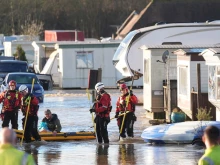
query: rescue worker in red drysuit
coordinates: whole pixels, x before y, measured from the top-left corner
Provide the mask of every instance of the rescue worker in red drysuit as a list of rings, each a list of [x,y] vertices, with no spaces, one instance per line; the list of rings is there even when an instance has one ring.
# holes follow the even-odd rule
[[[121,138],[120,139],[126,138],[126,131],[129,138],[133,138],[134,134],[133,133],[133,125],[136,120],[136,117],[134,113],[135,111],[135,106],[138,102],[138,101],[137,97],[133,94],[132,89],[130,92],[130,96],[128,105],[126,108],[126,98],[129,97],[129,91],[126,85],[127,84],[120,84],[120,87],[121,95],[118,99],[116,105],[116,111],[115,118],[117,118],[118,127],[120,132],[121,128],[124,115],[120,116],[118,115],[124,113],[125,111],[129,111],[129,113],[126,113],[126,114],[125,118],[124,123],[121,134],[120,135]]]
[[[24,137],[26,143],[32,142],[31,141],[31,135],[37,141],[41,141],[41,137],[39,136],[38,129],[38,117],[37,115],[39,107],[39,103],[38,99],[33,95],[34,94],[28,93],[28,87],[25,85],[21,85],[19,88],[19,90],[23,96],[22,98],[21,107],[22,112],[24,116],[24,117],[22,120],[23,129],[24,129],[24,125],[26,117],[27,111],[28,111],[28,114],[25,128]],[[28,110],[28,106],[30,100],[30,103],[29,110]]]
[[[107,127],[107,126],[110,121],[111,102],[111,98],[109,94],[104,90],[104,84],[100,82],[96,84],[95,87],[96,90],[98,95],[97,96],[96,101],[92,109],[90,109],[90,113],[96,112],[95,113],[96,115],[94,123],[95,121],[96,125],[96,132],[98,140],[98,143],[102,143],[104,140],[104,143],[108,144],[109,142]]]
[[[0,93],[0,103],[3,103],[1,114],[1,117],[3,121],[2,125],[3,129],[5,127],[9,127],[9,123],[11,120],[12,129],[18,129],[18,111],[20,108],[22,95],[21,94],[19,91],[15,90],[16,88],[16,82],[13,80],[11,80],[8,85],[8,88],[10,89],[3,91],[5,92]]]

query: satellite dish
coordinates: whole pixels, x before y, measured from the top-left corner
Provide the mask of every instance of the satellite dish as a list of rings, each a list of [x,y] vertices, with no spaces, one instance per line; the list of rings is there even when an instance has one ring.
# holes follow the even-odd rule
[[[167,50],[163,53],[162,57],[162,61],[165,63],[166,63],[169,55],[169,51]]]

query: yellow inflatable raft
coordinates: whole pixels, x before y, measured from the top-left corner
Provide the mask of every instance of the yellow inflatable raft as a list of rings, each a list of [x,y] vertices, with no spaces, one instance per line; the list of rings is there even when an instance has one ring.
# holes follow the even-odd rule
[[[79,132],[65,132],[57,133],[57,135],[55,136],[50,132],[45,132],[39,133],[41,137],[42,140],[49,141],[57,141],[74,140],[84,140],[95,139],[96,137],[94,132],[86,132],[83,131]],[[22,138],[23,134],[23,130],[15,130],[16,134],[18,138]]]

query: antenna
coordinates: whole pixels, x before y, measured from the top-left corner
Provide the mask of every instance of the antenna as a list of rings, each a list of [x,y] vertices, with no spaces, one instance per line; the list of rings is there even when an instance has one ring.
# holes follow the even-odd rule
[[[162,60],[164,64],[165,62],[167,69],[167,108],[169,116],[169,121],[171,121],[171,98],[170,83],[170,75],[169,77],[170,67],[169,52],[167,49],[163,54],[162,56]]]
[[[169,55],[169,51],[167,50],[163,53],[162,57],[162,61],[165,63],[166,63]]]

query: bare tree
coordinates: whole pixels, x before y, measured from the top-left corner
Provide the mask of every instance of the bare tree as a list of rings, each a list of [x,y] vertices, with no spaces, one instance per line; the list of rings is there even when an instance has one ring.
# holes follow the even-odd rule
[[[34,37],[39,36],[43,31],[43,27],[44,25],[42,21],[35,20],[31,20],[31,18],[32,17],[28,16],[24,23],[24,25],[21,25],[21,34],[26,35],[30,36],[29,37],[29,40],[34,40]]]

